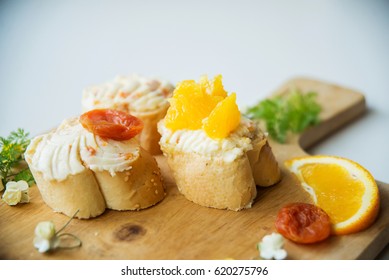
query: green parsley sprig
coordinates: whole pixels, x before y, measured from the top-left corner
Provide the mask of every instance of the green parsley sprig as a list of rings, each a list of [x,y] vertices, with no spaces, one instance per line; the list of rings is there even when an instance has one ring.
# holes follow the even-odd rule
[[[19,128],[15,131],[11,132],[8,138],[0,137],[0,176],[4,186],[8,181],[15,180],[15,181],[24,180],[30,185],[34,183],[34,179],[32,175],[30,170],[26,164],[24,160],[24,153],[26,149],[30,142],[29,133],[25,132],[24,130]]]
[[[285,143],[288,130],[297,133],[302,132],[306,127],[319,123],[319,114],[321,110],[321,106],[316,101],[317,94],[314,92],[303,93],[297,89],[293,89],[286,94],[263,100],[253,107],[249,107],[246,113],[251,119],[259,119],[264,121],[268,132],[272,138],[281,143]]]

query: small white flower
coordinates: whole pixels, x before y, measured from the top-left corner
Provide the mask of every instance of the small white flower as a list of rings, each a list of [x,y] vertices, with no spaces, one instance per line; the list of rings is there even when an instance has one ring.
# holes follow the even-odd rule
[[[274,259],[278,260],[285,259],[287,256],[287,252],[283,249],[284,243],[284,239],[282,235],[277,233],[272,233],[272,234],[264,236],[262,240],[257,246],[260,253],[261,258],[266,259]]]
[[[50,241],[46,239],[38,238],[40,237],[35,237],[34,240],[34,247],[37,248],[40,253],[44,253],[50,250]]]
[[[75,216],[79,211],[78,209],[73,216],[69,220],[57,233],[54,223],[50,221],[44,221],[38,223],[35,229],[35,236],[33,242],[35,248],[37,248],[40,253],[44,253],[51,250],[63,248],[70,249],[82,246],[81,240],[76,236],[72,234],[68,233],[61,233]],[[61,245],[61,237],[64,237],[65,235],[68,240],[69,238],[73,239],[73,243],[67,243]]]
[[[50,239],[54,237],[56,233],[55,226],[53,222],[49,221],[42,221],[44,222],[39,222],[35,229],[35,234],[38,238],[39,237],[46,239]]]
[[[5,202],[9,205],[13,206],[19,203],[28,203],[29,201],[29,187],[27,182],[23,180],[21,180],[17,182],[11,181],[6,184],[6,189],[2,197]]]
[[[49,221],[39,222],[35,229],[35,233],[34,244],[35,248],[37,248],[40,253],[46,252],[57,247],[59,242],[58,241],[56,234],[55,226],[53,222]]]
[[[4,202],[11,206],[17,205],[20,201],[22,196],[22,194],[20,190],[16,190],[10,189],[11,190],[6,189],[6,190],[3,194],[2,198]]]
[[[22,191],[24,191],[28,190],[29,186],[28,188],[28,183],[26,181],[22,180],[16,182],[14,181],[10,181],[6,184],[6,188],[14,189],[18,189]]]

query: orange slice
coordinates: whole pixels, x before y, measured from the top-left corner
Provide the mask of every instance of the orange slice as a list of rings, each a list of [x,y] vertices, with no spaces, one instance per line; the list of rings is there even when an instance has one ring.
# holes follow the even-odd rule
[[[321,208],[329,215],[332,225],[332,233],[338,235],[354,233],[366,229],[374,222],[379,210],[379,193],[377,185],[371,174],[364,168],[360,165],[350,160],[343,158],[331,156],[308,156],[289,160],[285,162],[286,167],[297,176],[305,190],[309,193],[315,204]]]
[[[218,104],[214,109],[209,116],[204,122],[203,128],[209,137],[214,138],[224,138],[228,136],[232,131],[236,129],[240,122],[240,112],[236,103],[236,95],[237,94],[233,93]]]

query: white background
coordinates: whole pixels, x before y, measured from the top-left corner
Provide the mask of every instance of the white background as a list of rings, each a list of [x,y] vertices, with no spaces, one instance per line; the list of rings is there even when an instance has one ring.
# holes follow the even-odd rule
[[[148,76],[158,76],[174,82],[184,79],[196,79],[202,74],[223,74],[226,90],[237,92],[240,107],[252,104],[263,98],[287,79],[297,76],[307,76],[335,83],[361,91],[366,95],[369,111],[365,116],[319,144],[309,152],[339,155],[355,160],[370,170],[376,179],[389,182],[389,1],[313,0],[289,1],[225,1],[173,1],[0,1],[0,135],[4,136],[20,126],[35,135],[59,124],[63,119],[81,113],[80,101],[82,89],[89,85],[112,79],[118,74],[137,73]]]
[[[248,260],[244,261],[236,260],[203,260],[197,261],[175,260],[170,261],[162,260],[102,261],[61,261],[53,260],[48,267],[47,261],[23,261],[17,260],[0,262],[3,275],[10,276],[9,279],[16,280],[34,279],[47,280],[57,279],[61,280],[78,279],[111,280],[120,279],[143,280],[171,280],[180,279],[191,280],[224,279],[254,280],[263,279],[276,280],[293,279],[305,280],[352,279],[369,279],[373,278],[380,279],[387,274],[386,262],[370,261],[327,261],[284,261]],[[218,275],[218,272],[224,271],[223,267],[247,267],[249,271],[253,271],[252,267],[261,267],[263,272],[265,267],[268,274],[238,275]],[[159,270],[162,274],[162,268],[173,273],[180,269],[182,275],[175,275],[167,273],[157,276]],[[133,274],[122,275],[122,269],[126,272],[128,267],[130,271],[137,271]],[[154,276],[147,276],[147,268],[152,274],[151,270],[155,269]],[[203,269],[205,273],[198,273]]]

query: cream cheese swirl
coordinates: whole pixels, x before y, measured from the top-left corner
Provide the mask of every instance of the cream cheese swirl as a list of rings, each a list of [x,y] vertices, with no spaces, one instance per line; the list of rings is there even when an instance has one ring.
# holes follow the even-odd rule
[[[98,108],[110,108],[130,112],[148,112],[157,110],[161,108],[166,108],[169,104],[167,98],[170,97],[174,89],[173,85],[164,80],[156,79],[148,79],[135,74],[128,76],[118,76],[112,81],[100,85],[92,86],[85,89],[84,88],[82,102],[83,110],[87,111]]]
[[[253,140],[258,137],[261,133],[254,122],[242,116],[241,121],[236,130],[231,133],[228,137],[221,139],[211,139],[202,129],[194,130],[183,129],[174,131],[166,128],[163,121],[159,122],[158,129],[162,136],[160,142],[162,149],[167,152],[175,152],[196,153],[200,155],[211,157],[221,157],[226,162],[231,162],[248,151],[253,149]]]
[[[138,142],[134,138],[126,141],[116,141],[108,139],[104,139],[91,133],[83,128],[78,118],[74,118],[66,120],[54,131],[44,135],[34,138],[28,147],[26,153],[26,159],[30,166],[43,174],[44,179],[62,181],[68,178],[69,175],[75,175],[81,173],[87,168],[95,172],[102,171],[108,171],[113,177],[117,172],[121,172],[132,168],[131,164],[139,155],[140,150]]]

